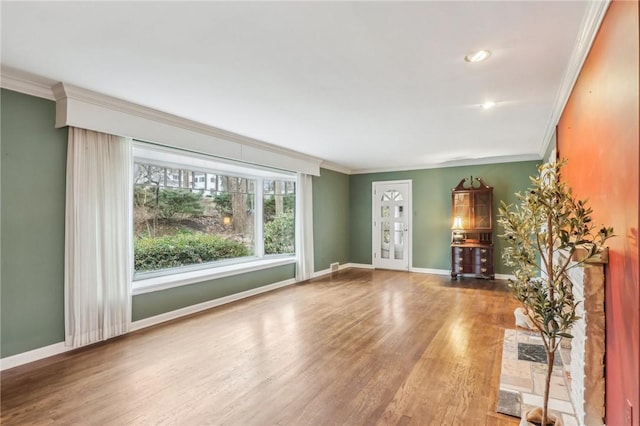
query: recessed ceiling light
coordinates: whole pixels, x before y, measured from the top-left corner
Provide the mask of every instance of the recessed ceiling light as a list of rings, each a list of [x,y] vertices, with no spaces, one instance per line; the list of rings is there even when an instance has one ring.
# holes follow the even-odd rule
[[[487,50],[478,50],[480,51],[473,52],[464,57],[465,61],[472,63],[479,62],[484,60],[488,58],[491,54],[491,52]]]
[[[491,101],[487,101],[482,104],[482,108],[486,110],[486,109],[490,109],[496,106],[495,102]]]

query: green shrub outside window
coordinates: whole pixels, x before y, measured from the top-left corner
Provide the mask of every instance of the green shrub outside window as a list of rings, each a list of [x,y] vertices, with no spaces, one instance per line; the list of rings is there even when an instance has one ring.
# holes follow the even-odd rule
[[[136,162],[134,177],[134,273],[144,273],[195,265],[205,265],[215,261],[248,259],[260,252],[265,255],[286,254],[295,254],[295,181],[234,176],[184,168],[172,168]],[[257,218],[255,205],[256,195],[262,195],[262,218]],[[255,242],[255,226],[262,226],[263,241]]]

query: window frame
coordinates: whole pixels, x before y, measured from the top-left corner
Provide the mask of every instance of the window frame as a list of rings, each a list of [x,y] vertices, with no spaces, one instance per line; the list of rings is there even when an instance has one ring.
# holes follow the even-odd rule
[[[165,269],[161,270],[136,273],[134,267],[133,198],[135,183],[132,172],[131,191],[131,233],[130,237],[131,251],[131,286],[133,295],[142,294],[205,281],[296,263],[298,252],[296,247],[293,254],[264,254],[264,180],[280,180],[286,182],[294,182],[296,189],[298,185],[296,173],[240,162],[168,147],[134,139],[131,168],[134,169],[136,162],[171,169],[186,169],[193,172],[239,177],[255,181],[253,195],[256,201],[253,218],[254,224],[254,254],[249,256]],[[296,220],[295,227],[297,234],[299,225]]]

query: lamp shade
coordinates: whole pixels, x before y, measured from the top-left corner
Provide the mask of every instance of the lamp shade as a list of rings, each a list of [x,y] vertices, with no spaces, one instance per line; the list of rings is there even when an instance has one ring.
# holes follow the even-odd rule
[[[463,226],[462,218],[460,216],[456,216],[454,219],[451,230],[460,230],[464,229]]]

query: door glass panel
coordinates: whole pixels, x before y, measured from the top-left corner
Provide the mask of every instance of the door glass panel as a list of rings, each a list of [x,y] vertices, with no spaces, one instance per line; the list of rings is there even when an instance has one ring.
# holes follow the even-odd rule
[[[387,190],[382,196],[381,200],[384,201],[403,201],[403,197],[401,193],[399,191],[395,190]]]
[[[404,233],[403,229],[404,225],[403,223],[394,223],[394,259],[400,260],[403,259],[404,239]]]
[[[390,207],[388,206],[382,206],[381,209],[381,217],[389,217],[390,215]]]
[[[401,205],[399,206],[395,206],[394,209],[394,218],[402,218],[403,214],[403,206]]]
[[[390,238],[391,238],[390,226],[390,222],[381,222],[381,233],[382,231],[381,240],[381,258],[385,259],[389,259]]]

